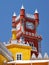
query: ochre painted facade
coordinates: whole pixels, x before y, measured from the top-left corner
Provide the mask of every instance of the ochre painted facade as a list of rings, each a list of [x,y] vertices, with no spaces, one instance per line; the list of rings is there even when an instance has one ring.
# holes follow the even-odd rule
[[[0,54],[0,65],[3,65],[5,60],[8,60]]]
[[[20,45],[16,44],[12,44],[10,45],[5,46],[8,48],[8,49],[12,54],[14,60],[17,60],[16,56],[18,53],[22,54],[22,60],[30,60],[31,56],[31,47],[29,46],[25,46],[18,44]],[[7,59],[1,55],[0,56],[0,65],[3,65],[5,60],[7,61]]]
[[[15,44],[13,44],[6,47],[9,49],[13,56],[14,60],[17,60],[16,55],[17,54],[19,53],[22,54],[22,60],[30,60],[31,56],[31,47],[30,46],[26,46]]]

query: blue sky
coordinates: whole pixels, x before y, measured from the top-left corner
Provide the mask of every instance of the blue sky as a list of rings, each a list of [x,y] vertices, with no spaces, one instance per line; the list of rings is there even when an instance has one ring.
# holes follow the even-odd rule
[[[40,19],[39,17],[40,21],[39,20],[40,23],[38,27],[38,31],[37,29],[39,35],[42,35],[43,41],[42,39],[41,45],[42,49],[41,47],[42,51],[42,55],[43,54],[46,52],[47,52],[49,56],[49,0],[0,0],[0,41],[3,42],[8,42],[8,41],[11,37],[11,32],[12,26],[11,28],[12,24],[12,16],[15,11],[17,16],[18,15],[20,11],[20,9],[22,5],[23,4],[25,8],[25,10],[27,13],[34,14],[35,9],[37,9],[39,13],[39,14]]]

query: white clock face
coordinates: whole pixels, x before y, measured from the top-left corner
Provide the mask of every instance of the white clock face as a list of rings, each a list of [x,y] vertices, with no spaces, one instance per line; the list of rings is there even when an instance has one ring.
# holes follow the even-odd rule
[[[29,29],[33,30],[34,28],[34,24],[30,22],[26,22],[26,28]]]

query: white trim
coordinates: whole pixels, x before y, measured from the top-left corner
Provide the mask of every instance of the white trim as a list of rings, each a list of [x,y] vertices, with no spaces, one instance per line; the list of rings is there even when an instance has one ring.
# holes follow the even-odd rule
[[[32,36],[34,36],[34,33],[32,33]]]
[[[18,64],[21,63],[19,64],[24,63],[22,64],[27,63],[40,63],[49,62],[49,60],[17,60],[15,61],[7,62],[8,64],[12,63],[16,63]]]
[[[37,49],[38,48],[34,47],[33,46],[32,51],[36,51],[37,53]]]
[[[27,13],[26,16],[28,18],[35,19],[35,16]]]
[[[27,36],[28,34],[30,33],[26,31],[27,32],[25,32]]]
[[[20,30],[21,24],[20,22],[19,22],[16,27],[16,31]]]
[[[11,40],[11,44],[17,44],[17,40]]]
[[[20,15],[18,15],[15,20],[16,21],[18,21],[20,19]]]
[[[11,32],[12,31],[16,31],[16,28],[12,28]]]

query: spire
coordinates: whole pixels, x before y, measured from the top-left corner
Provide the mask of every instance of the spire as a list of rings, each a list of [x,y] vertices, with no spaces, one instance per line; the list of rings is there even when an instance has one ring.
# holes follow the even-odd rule
[[[42,57],[41,53],[39,53],[38,58],[38,59],[42,59]]]
[[[44,58],[48,58],[48,54],[46,52],[44,55]]]
[[[16,16],[16,13],[14,12],[13,16]]]
[[[36,56],[33,52],[32,57],[32,59],[36,59]]]
[[[38,13],[37,9],[36,8],[35,13]]]
[[[21,9],[24,9],[24,6],[22,5]]]

